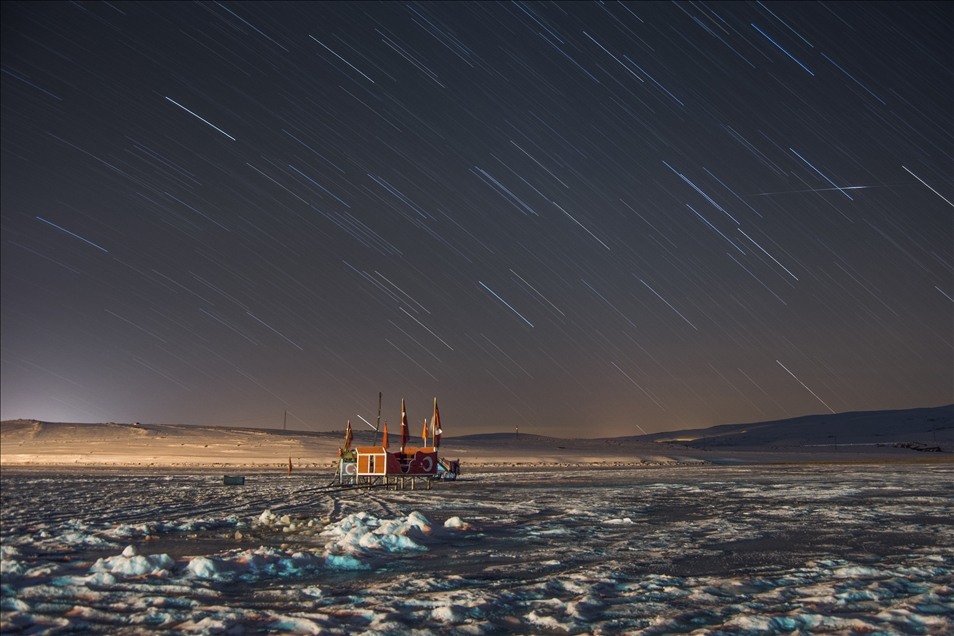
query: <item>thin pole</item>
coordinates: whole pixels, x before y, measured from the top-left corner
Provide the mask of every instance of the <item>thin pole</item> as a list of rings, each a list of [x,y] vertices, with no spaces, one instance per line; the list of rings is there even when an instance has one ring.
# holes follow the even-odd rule
[[[383,393],[379,392],[379,397],[376,427],[373,440],[372,446],[376,446],[377,440],[377,435],[380,428],[381,408],[382,398],[382,394]]]

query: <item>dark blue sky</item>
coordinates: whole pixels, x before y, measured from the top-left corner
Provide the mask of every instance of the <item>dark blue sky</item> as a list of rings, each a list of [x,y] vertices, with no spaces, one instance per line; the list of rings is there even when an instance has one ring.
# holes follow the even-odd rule
[[[437,395],[447,434],[513,429],[570,436],[618,435],[818,413],[940,405],[954,401],[954,321],[951,4],[781,3],[559,4],[245,4],[216,3],[2,4],[2,416],[74,421],[116,421],[279,426],[286,408],[290,427],[327,430],[374,417],[378,391],[384,392],[384,418],[396,423],[403,396],[412,422],[428,416]]]

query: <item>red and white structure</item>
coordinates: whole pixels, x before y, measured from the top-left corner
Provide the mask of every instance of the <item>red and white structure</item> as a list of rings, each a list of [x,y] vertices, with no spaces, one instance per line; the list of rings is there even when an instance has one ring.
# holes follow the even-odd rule
[[[402,488],[408,485],[413,489],[419,479],[425,480],[429,489],[433,479],[455,479],[459,473],[459,461],[440,460],[438,453],[442,432],[437,401],[435,397],[433,415],[429,424],[425,418],[420,446],[410,446],[405,404],[402,398],[401,435],[400,448],[391,451],[386,421],[383,427],[382,445],[350,448],[352,437],[349,421],[345,447],[340,453],[339,467],[336,479],[340,485],[354,485],[365,484],[371,486],[380,484]]]

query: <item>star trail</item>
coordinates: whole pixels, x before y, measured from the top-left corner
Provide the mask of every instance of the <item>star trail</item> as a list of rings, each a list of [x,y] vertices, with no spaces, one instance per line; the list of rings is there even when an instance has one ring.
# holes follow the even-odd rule
[[[377,393],[384,393],[383,418],[397,423],[403,396],[410,421],[426,418],[437,395],[450,435],[507,430],[580,437],[625,435],[820,413],[942,405],[954,401],[954,59],[951,3],[247,3],[3,3],[2,20],[2,417],[70,421],[129,421],[271,427],[325,430],[376,417]]]

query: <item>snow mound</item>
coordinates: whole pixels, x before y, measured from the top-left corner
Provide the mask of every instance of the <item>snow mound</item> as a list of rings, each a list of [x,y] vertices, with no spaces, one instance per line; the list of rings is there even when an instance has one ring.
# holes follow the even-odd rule
[[[363,512],[348,515],[339,521],[325,527],[321,535],[329,539],[325,547],[325,559],[328,566],[351,570],[351,561],[342,557],[347,555],[362,556],[384,553],[395,554],[427,551],[426,547],[417,542],[434,532],[434,524],[421,513],[414,511],[404,517],[387,520],[383,520]]]
[[[0,548],[0,558],[5,559],[10,559],[14,557],[20,556],[20,551],[16,547],[8,545],[2,545]]]
[[[90,569],[90,573],[106,573],[130,577],[152,575],[166,576],[173,568],[175,564],[172,558],[168,554],[150,555],[140,555],[134,546],[130,545],[123,550],[122,555],[97,560]]]
[[[629,517],[622,518],[614,518],[606,520],[604,523],[608,525],[633,525],[634,521]]]
[[[431,619],[443,623],[459,623],[467,618],[463,615],[452,606],[441,606],[431,610]]]

